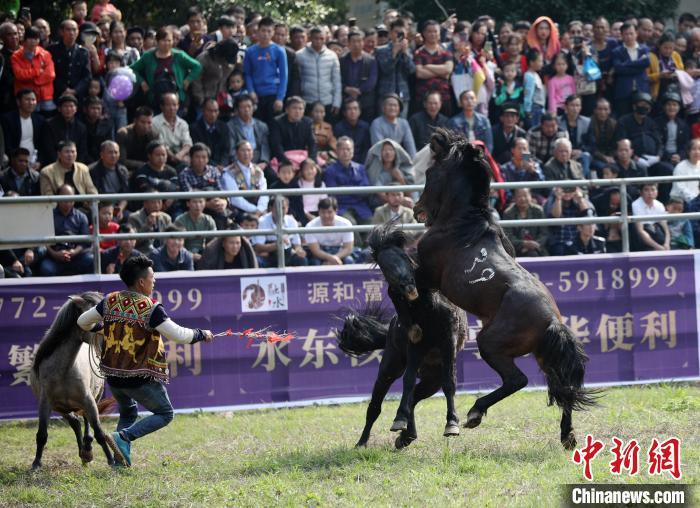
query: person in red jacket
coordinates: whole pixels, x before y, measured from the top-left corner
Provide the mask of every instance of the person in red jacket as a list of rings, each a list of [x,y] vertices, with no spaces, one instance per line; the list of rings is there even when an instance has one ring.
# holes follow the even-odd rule
[[[34,27],[28,27],[25,32],[24,45],[12,54],[11,63],[13,72],[15,77],[14,86],[15,93],[23,89],[32,89],[36,93],[38,104],[38,110],[49,111],[56,109],[53,99],[53,83],[55,76],[54,64],[51,54],[40,46],[40,34]]]

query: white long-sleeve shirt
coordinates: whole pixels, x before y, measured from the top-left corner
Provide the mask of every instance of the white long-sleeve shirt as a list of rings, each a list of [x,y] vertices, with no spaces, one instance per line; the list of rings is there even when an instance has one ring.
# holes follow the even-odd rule
[[[681,181],[673,183],[670,195],[673,197],[677,197],[686,202],[688,202],[698,196],[700,181]],[[700,178],[700,162],[693,164],[690,160],[686,159],[677,164],[674,169],[673,176],[681,176],[692,175]]]
[[[149,324],[164,337],[178,343],[187,344],[192,343],[194,339],[198,336],[198,330],[191,329],[179,326],[168,317],[161,304],[157,304],[151,315],[151,320]],[[82,313],[79,317],[77,323],[84,331],[90,331],[97,324],[103,320],[103,315],[100,311],[103,302]]]

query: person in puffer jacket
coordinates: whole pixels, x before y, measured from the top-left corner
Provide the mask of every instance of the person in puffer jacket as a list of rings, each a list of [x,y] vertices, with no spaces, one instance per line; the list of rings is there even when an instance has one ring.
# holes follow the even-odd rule
[[[324,35],[321,28],[315,27],[310,30],[311,44],[297,52],[297,61],[301,72],[302,95],[307,105],[320,101],[326,109],[326,120],[333,124],[339,112],[342,99],[341,77],[339,61],[337,55],[326,47],[324,41]]]

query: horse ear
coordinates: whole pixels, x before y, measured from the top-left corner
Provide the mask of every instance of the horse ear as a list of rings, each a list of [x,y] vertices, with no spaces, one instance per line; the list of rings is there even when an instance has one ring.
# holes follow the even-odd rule
[[[86,300],[81,296],[77,295],[72,295],[67,298],[74,304],[80,308],[85,308],[88,304]]]
[[[442,160],[449,154],[451,148],[452,134],[446,129],[438,128],[431,137],[430,142],[431,151],[433,152],[435,161]]]

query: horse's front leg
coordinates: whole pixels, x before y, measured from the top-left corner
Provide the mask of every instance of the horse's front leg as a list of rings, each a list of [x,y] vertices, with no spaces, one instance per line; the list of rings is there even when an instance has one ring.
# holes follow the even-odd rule
[[[34,461],[32,465],[32,469],[35,470],[42,466],[41,460],[48,436],[48,425],[52,409],[51,403],[46,396],[42,396],[40,400],[39,409],[39,425],[36,436],[36,452]]]
[[[393,432],[407,430],[410,416],[413,406],[413,393],[416,381],[418,368],[423,357],[423,355],[419,348],[409,344],[407,352],[407,364],[403,379],[403,389],[401,401],[394,421],[390,430]]]

